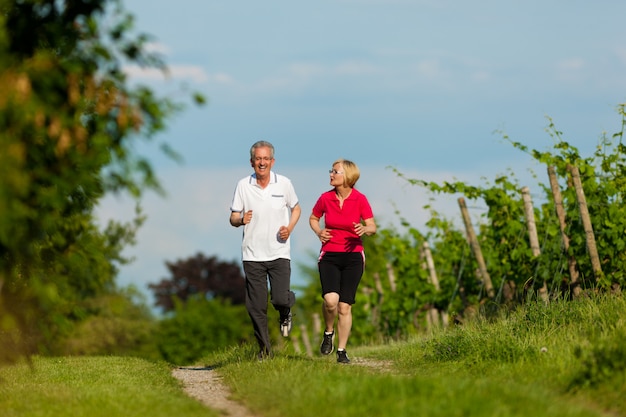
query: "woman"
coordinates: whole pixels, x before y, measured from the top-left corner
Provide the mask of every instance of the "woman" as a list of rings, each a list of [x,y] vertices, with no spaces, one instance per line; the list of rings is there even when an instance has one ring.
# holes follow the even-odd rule
[[[350,361],[345,350],[352,326],[351,306],[355,303],[355,296],[365,267],[365,257],[361,236],[375,234],[376,226],[371,207],[365,195],[353,188],[361,175],[356,164],[343,158],[334,162],[330,174],[330,184],[334,188],[322,194],[313,208],[309,221],[310,226],[322,243],[318,263],[323,301],[323,313],[325,324],[325,329],[320,351],[325,356],[333,352],[334,324],[337,317],[338,340],[337,345],[337,363],[349,363]],[[319,223],[324,216],[324,229]]]

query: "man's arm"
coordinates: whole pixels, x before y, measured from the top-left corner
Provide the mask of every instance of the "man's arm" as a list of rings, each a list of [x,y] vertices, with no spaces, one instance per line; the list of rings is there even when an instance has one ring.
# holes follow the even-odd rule
[[[291,213],[289,225],[287,227],[289,230],[290,234],[291,234],[301,215],[301,208],[299,204],[297,204],[291,209]]]
[[[231,213],[229,221],[232,226],[237,227],[244,225],[243,221],[244,217],[243,217],[241,212],[237,212],[233,211]]]
[[[279,228],[278,235],[283,241],[286,241],[290,236],[301,215],[301,208],[298,204],[291,209],[291,214],[289,224],[286,226],[282,226]]]

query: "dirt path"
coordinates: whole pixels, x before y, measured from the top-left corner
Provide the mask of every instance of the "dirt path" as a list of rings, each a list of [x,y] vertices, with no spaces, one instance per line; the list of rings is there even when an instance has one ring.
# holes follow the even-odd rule
[[[237,402],[230,400],[230,391],[213,368],[207,367],[180,367],[172,370],[172,375],[183,383],[183,389],[190,397],[194,398],[210,408],[215,409],[223,413],[227,417],[257,417],[244,406]],[[355,358],[352,364],[371,367],[380,371],[384,371],[388,369],[391,363],[390,362],[359,359]]]
[[[221,412],[227,417],[257,417],[240,403],[230,400],[230,391],[222,381],[220,376],[210,367],[181,367],[173,370],[172,375],[183,383],[184,391],[191,397],[196,399],[205,405]]]

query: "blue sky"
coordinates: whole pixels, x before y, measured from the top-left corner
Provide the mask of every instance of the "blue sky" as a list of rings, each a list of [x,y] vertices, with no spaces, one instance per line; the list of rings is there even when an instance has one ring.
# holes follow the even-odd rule
[[[148,294],[146,286],[168,276],[163,262],[184,259],[199,253],[239,262],[241,231],[228,225],[230,199],[237,180],[251,172],[248,160],[249,146],[258,139],[270,140],[276,147],[275,171],[292,178],[304,212],[293,236],[292,249],[293,263],[311,263],[309,252],[320,249],[307,223],[310,210],[319,194],[329,188],[327,169],[339,156],[356,161],[363,173],[357,187],[369,197],[380,226],[396,225],[396,208],[418,228],[429,215],[422,208],[430,196],[393,176],[391,165],[410,177],[434,181],[457,179],[478,184],[511,170],[521,179],[530,178],[528,170],[546,171],[502,139],[502,132],[534,149],[548,150],[554,141],[545,131],[550,116],[566,140],[590,156],[603,132],[614,133],[621,127],[616,105],[626,102],[626,2],[615,0],[592,2],[576,0],[526,1],[350,0],[303,2],[292,1],[128,0],[124,6],[135,15],[137,30],[153,35],[151,47],[163,55],[170,68],[170,78],[127,67],[132,81],[147,84],[160,93],[182,98],[181,89],[200,91],[208,98],[208,106],[189,109],[175,118],[157,140],[167,142],[184,157],[182,165],[166,159],[152,149],[146,149],[169,196],[165,199],[149,193],[143,203],[148,220],[138,236],[138,244],[126,252],[137,260],[121,270],[120,285],[134,284]],[[100,207],[101,218],[128,219],[133,213],[131,201],[110,197]],[[455,216],[459,210],[454,200],[441,200],[439,210]],[[300,281],[298,269],[294,266],[294,282]]]

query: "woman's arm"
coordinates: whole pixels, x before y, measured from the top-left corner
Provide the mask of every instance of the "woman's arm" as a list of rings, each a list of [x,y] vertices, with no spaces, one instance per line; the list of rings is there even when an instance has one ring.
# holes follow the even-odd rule
[[[311,213],[309,220],[310,227],[319,238],[322,243],[327,242],[331,237],[330,230],[325,228],[323,230],[320,225],[320,218]]]

